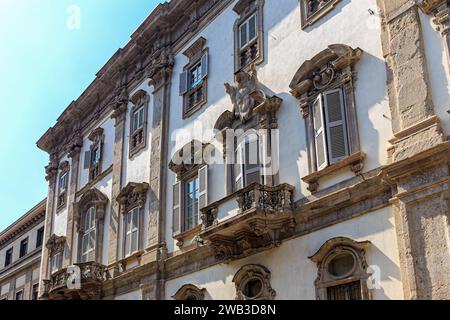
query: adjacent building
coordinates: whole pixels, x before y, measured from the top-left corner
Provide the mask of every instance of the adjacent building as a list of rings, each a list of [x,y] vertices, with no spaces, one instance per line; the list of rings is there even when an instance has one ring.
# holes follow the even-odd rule
[[[116,53],[97,74],[95,80],[42,137],[37,145],[51,157],[46,170],[49,185],[45,239],[42,259],[40,297],[44,299],[330,299],[450,299],[449,169],[450,123],[448,1],[372,0],[173,0],[158,6],[134,33],[127,45]]]
[[[45,199],[38,204],[5,230],[0,233],[0,300],[37,300],[38,296],[41,256],[44,238],[44,226],[46,203]]]

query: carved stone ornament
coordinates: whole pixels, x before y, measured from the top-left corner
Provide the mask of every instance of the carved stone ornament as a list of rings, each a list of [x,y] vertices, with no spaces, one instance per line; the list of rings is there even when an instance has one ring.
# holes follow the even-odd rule
[[[63,252],[66,241],[66,238],[63,236],[58,236],[54,234],[49,238],[49,239],[46,244],[46,247],[49,252],[49,256],[51,256],[55,254],[56,253]]]
[[[309,257],[312,261],[316,263],[318,267],[318,275],[315,281],[316,291],[316,296],[318,300],[328,300],[327,288],[353,283],[359,283],[360,289],[360,295],[361,299],[366,300],[371,298],[367,284],[367,280],[371,275],[368,271],[368,265],[365,256],[367,250],[371,244],[369,241],[357,242],[351,239],[343,237],[337,237],[327,241],[321,247],[313,256]],[[340,258],[349,261],[353,261],[353,264],[347,262],[345,265],[348,270],[340,268],[338,273],[335,272],[331,265],[335,260]]]
[[[46,181],[51,182],[55,182],[55,179],[58,173],[59,165],[57,160],[55,159],[54,159],[50,161],[50,163],[45,167],[46,177]]]
[[[149,67],[146,71],[146,76],[151,79],[150,85],[157,87],[167,80],[171,74],[173,67],[175,63],[175,59],[170,46],[165,46],[160,49],[156,50],[152,55],[151,60],[152,61]]]
[[[132,209],[136,207],[143,208],[145,205],[147,192],[149,188],[149,183],[137,183],[131,182],[125,187],[124,187],[116,199],[120,206],[122,215],[123,214],[128,212]]]
[[[433,22],[437,27],[437,29],[444,37],[450,33],[450,2],[447,0],[420,0],[420,7],[425,13],[434,17]]]
[[[94,144],[99,143],[102,141],[104,130],[103,128],[99,127],[91,132],[91,133],[88,137],[89,140]]]
[[[129,99],[128,91],[126,86],[117,89],[117,93],[112,104],[114,104],[112,106],[113,112],[111,116],[112,119],[116,119],[116,121],[120,120],[125,117],[124,116],[127,110]]]
[[[186,284],[181,287],[175,294],[175,295],[171,297],[176,300],[204,300],[205,294],[206,289],[201,289],[196,286],[192,284]]]
[[[182,148],[175,152],[169,164],[169,169],[176,174],[178,178],[182,179],[183,176],[199,168],[199,166],[204,165],[204,153],[206,149],[211,145],[205,144],[197,140],[193,140]]]
[[[233,279],[233,283],[235,283],[236,289],[236,300],[273,300],[276,295],[276,291],[272,289],[270,281],[271,277],[270,271],[265,267],[261,265],[254,264],[250,264],[242,267],[236,274]]]

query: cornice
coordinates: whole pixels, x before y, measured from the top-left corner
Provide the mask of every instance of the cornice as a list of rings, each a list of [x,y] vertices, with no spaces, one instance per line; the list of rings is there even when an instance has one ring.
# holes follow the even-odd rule
[[[67,146],[73,138],[74,127],[83,129],[102,115],[113,110],[115,98],[119,89],[136,83],[136,79],[144,80],[144,76],[151,78],[156,75],[169,74],[163,69],[171,66],[171,62],[161,65],[161,57],[167,56],[168,48],[173,56],[175,44],[185,43],[210,21],[212,17],[230,4],[232,0],[174,0],[158,5],[153,11],[131,36],[130,41],[122,48],[118,50],[96,74],[96,78],[81,95],[78,99],[70,104],[58,119],[56,125],[47,130],[37,143],[38,147],[50,154],[58,154],[66,150]],[[152,80],[158,82],[160,78]]]

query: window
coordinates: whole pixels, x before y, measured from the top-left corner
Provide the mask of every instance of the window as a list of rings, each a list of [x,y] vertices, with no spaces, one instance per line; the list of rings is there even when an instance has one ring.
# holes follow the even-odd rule
[[[129,154],[130,158],[132,157],[145,147],[146,143],[147,135],[147,112],[149,101],[149,96],[146,91],[140,90],[135,93],[131,99],[131,101],[134,105],[131,111],[130,122],[131,120],[130,129],[130,141]]]
[[[5,256],[5,267],[9,266],[12,262],[13,254],[13,248],[11,248],[7,250]]]
[[[81,262],[88,262],[95,261],[96,237],[96,211],[94,207],[89,208],[84,217],[83,228],[84,232],[82,236],[82,243],[81,245],[82,249]]]
[[[43,243],[44,233],[44,227],[41,227],[41,228],[37,230],[36,243],[36,248],[37,248],[41,247]]]
[[[207,99],[207,79],[209,63],[208,58],[208,49],[204,47],[206,42],[204,38],[201,37],[183,53],[189,60],[188,64],[184,67],[184,71],[180,75],[180,96],[183,96],[183,117],[186,118],[192,115],[206,103]]]
[[[89,135],[89,139],[92,143],[89,151],[85,152],[84,163],[84,168],[89,170],[89,181],[93,181],[101,174],[102,168],[102,156],[103,144],[104,134],[103,136],[104,128],[97,128]]]
[[[347,167],[357,175],[361,175],[364,165],[365,155],[360,145],[354,89],[355,74],[354,67],[361,57],[363,51],[359,48],[355,49],[343,44],[333,44],[306,62],[299,68],[290,85],[291,92],[300,102],[300,108],[305,121],[306,131],[309,173],[301,179],[308,184],[308,190],[312,193],[318,192],[320,179],[340,169]]]
[[[126,222],[125,227],[125,255],[126,257],[130,256],[135,253],[139,250],[139,208],[135,208],[128,213],[125,218]]]
[[[20,248],[19,257],[21,258],[25,256],[27,254],[28,250],[28,236],[27,238],[22,240],[20,244]]]
[[[183,285],[172,298],[176,300],[195,301],[199,301],[204,300],[205,296],[205,289],[201,289],[196,286],[192,284],[186,284],[188,285]]]
[[[23,290],[19,290],[21,291],[17,291],[15,295],[15,300],[21,301],[22,299],[23,301]]]
[[[235,73],[248,68],[253,64],[260,64],[264,59],[263,40],[264,42],[263,31],[263,12],[264,0],[240,0],[235,6],[233,10],[239,15],[239,17],[235,24],[234,30],[235,34]]]
[[[63,251],[58,251],[52,255],[51,262],[51,272],[54,273],[62,269],[63,255]]]
[[[317,167],[319,171],[331,164],[337,163],[348,155],[349,146],[348,145],[344,101],[342,89],[329,91],[319,95],[313,105],[313,118],[315,141]]]
[[[310,259],[318,265],[318,276],[315,282],[317,299],[324,300],[363,300],[370,299],[371,295],[367,285],[367,281],[370,275],[367,271],[367,264],[365,258],[365,253],[370,243],[369,241],[358,242],[342,237],[338,237],[327,241]]]
[[[58,182],[58,188],[57,209],[61,209],[65,207],[67,200],[68,178],[69,180],[69,163],[68,161],[64,161],[59,167],[60,171]]]
[[[39,288],[39,284],[37,283],[32,286],[32,290],[31,294],[32,300],[38,300]]]
[[[259,137],[255,132],[250,134],[246,135],[238,141],[235,152],[235,162],[234,166],[235,170],[234,174],[235,180],[235,191],[239,190],[253,183],[261,183],[262,181],[260,160]]]
[[[341,0],[301,0],[301,9],[302,29],[306,28],[310,26],[319,20],[331,11]]]
[[[185,230],[189,230],[197,226],[199,222],[199,180],[197,175],[196,177],[186,182],[185,187],[186,192],[185,193],[186,198],[185,201]]]
[[[272,289],[270,281],[271,275],[270,271],[265,267],[261,265],[250,264],[241,268],[236,274],[233,279],[233,283],[235,283],[237,294],[237,300],[272,300],[275,298],[276,294],[275,290]]]

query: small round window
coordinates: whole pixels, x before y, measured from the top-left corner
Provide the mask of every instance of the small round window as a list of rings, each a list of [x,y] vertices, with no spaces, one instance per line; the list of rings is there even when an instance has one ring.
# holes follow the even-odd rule
[[[246,283],[244,287],[243,294],[248,298],[253,299],[251,298],[256,298],[261,293],[263,288],[263,284],[261,280],[257,279],[251,279]]]
[[[342,277],[347,276],[353,271],[355,263],[355,260],[352,254],[346,253],[339,255],[336,257],[329,263],[328,270],[330,274],[336,277]]]

